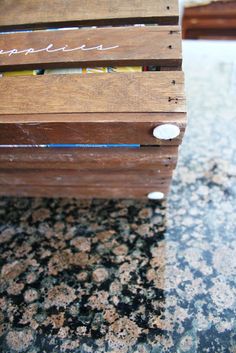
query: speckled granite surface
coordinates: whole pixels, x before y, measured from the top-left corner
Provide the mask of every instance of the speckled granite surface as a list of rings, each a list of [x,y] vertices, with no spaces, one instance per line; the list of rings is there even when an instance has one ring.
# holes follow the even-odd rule
[[[171,191],[168,201],[161,204],[135,201],[98,201],[86,202],[67,199],[60,200],[0,198],[0,265],[1,269],[0,286],[0,352],[55,353],[61,352],[130,353],[176,353],[236,353],[235,291],[236,259],[236,132],[235,79],[231,76],[234,71],[233,60],[216,59],[212,62],[208,59],[194,54],[190,55],[188,46],[186,59],[187,91],[189,102],[189,126]]]

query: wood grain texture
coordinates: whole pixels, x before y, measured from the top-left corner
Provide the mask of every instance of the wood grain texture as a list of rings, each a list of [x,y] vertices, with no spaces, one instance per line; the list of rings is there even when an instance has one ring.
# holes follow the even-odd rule
[[[104,170],[108,169],[112,171],[127,170],[162,170],[167,172],[175,167],[177,161],[178,147],[147,147],[136,149],[117,148],[109,149],[76,149],[72,148],[68,149],[49,148],[2,148],[0,151],[0,169],[53,169],[61,170],[65,169],[70,170]]]
[[[64,75],[4,77],[0,79],[0,93],[1,99],[0,114],[74,113],[123,112],[185,112],[184,81],[184,77],[182,72],[144,72],[142,73],[126,73],[78,75]]]
[[[39,144],[69,144],[73,143],[92,144],[130,144],[153,145],[179,145],[183,137],[186,125],[186,113],[125,113],[121,114],[115,113],[98,114],[58,114],[14,115],[0,115],[0,145]],[[178,125],[182,133],[177,138],[170,140],[164,140],[156,139],[153,135],[153,129],[158,126],[167,123]]]
[[[0,70],[4,71],[8,70],[67,67],[119,66],[125,65],[129,66],[144,65],[169,66],[178,67],[181,63],[181,36],[179,28],[174,26],[153,26],[151,27],[128,27],[102,28],[82,30],[50,31],[37,31],[26,33],[21,33],[5,34],[0,35],[0,52],[6,53],[0,55]],[[31,49],[43,51],[26,54],[27,52],[19,53],[21,51]],[[61,48],[68,50],[83,47],[73,51],[54,51]],[[103,49],[114,48],[107,50],[95,49],[87,50],[101,45]],[[17,54],[8,53],[15,49]]]
[[[115,199],[127,199],[131,198],[140,199],[147,199],[147,195],[151,192],[156,191],[163,192],[166,196],[170,187],[169,185],[161,185],[163,186],[156,185],[156,187],[124,187],[119,188],[115,187],[111,188],[105,187],[73,187],[75,186],[67,187],[43,186],[28,186],[20,185],[22,186],[10,185],[8,186],[4,185],[0,185],[0,196],[7,196],[30,197],[59,197],[89,199],[93,198],[100,199],[112,198]],[[170,183],[170,180],[167,181]]]
[[[54,75],[30,77],[4,77],[0,79],[0,145],[21,144],[139,144],[145,146],[138,149],[84,149],[0,148],[0,196],[107,198],[147,198],[148,193],[158,191],[167,194],[171,181],[172,173],[177,161],[178,146],[182,140],[186,125],[184,79],[181,69],[181,45],[180,32],[178,26],[166,27],[165,24],[178,25],[178,0],[128,0],[49,0],[0,0],[0,29],[4,31],[23,28],[42,28],[63,26],[94,25],[114,25],[142,23],[157,23],[163,26],[141,27],[117,27],[60,31],[45,31],[30,33],[0,34],[0,71],[7,70],[46,68],[142,65],[154,65],[160,68],[160,72],[99,74],[89,75]],[[179,126],[181,134],[173,140],[159,140],[153,137],[153,128],[166,123],[172,123]],[[50,49],[65,48],[54,51]]]
[[[41,0],[0,0],[0,29],[14,28],[42,28],[50,26],[66,26],[87,24],[90,25],[100,24],[145,23],[155,22],[167,24],[178,24],[178,0],[147,0],[143,1],[137,0],[98,0]]]
[[[161,185],[166,184],[166,180],[172,176],[172,170],[164,171],[159,169],[146,171],[124,170],[117,171],[103,170],[87,170],[83,171],[71,170],[54,170],[50,169],[42,171],[37,169],[17,170],[6,170],[0,169],[0,185],[32,185],[39,186],[37,185],[54,186],[90,186],[116,187],[131,186],[129,187],[138,186],[142,186]]]

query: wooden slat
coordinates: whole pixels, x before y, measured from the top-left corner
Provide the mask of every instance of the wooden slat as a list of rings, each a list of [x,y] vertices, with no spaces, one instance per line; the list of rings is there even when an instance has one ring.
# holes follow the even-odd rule
[[[26,33],[21,33],[5,34],[0,35],[0,71],[4,71],[12,69],[25,69],[67,67],[119,66],[124,65],[129,65],[131,66],[140,65],[172,66],[177,67],[181,65],[181,36],[179,27],[153,26],[151,27],[130,27],[102,28],[83,30],[49,31],[38,31]]]
[[[153,187],[142,187],[138,188],[130,187],[124,188],[126,187],[119,188],[115,187],[111,188],[107,187],[69,187],[41,186],[28,186],[0,185],[0,196],[7,196],[30,197],[64,197],[68,198],[69,197],[85,199],[95,198],[99,199],[112,198],[122,198],[126,199],[133,198],[142,198],[147,199],[147,195],[151,192],[156,191],[163,192],[166,196],[169,190],[169,185],[165,185]]]
[[[99,149],[89,148],[83,149],[41,148],[4,148],[0,149],[0,169],[55,169],[59,170],[62,169],[89,170],[93,169],[98,170],[110,169],[111,171],[128,170],[155,170],[161,169],[164,171],[169,171],[175,167],[177,159],[178,147],[145,147],[147,148],[134,149],[126,148]]]
[[[16,77],[4,77],[0,79],[0,93],[1,99],[0,114],[19,114],[54,113],[123,112],[185,112],[185,103],[182,72],[146,72],[142,73],[126,73],[78,75],[56,75],[28,77],[24,76]]]
[[[120,170],[122,171],[98,170],[81,171],[71,170],[46,170],[42,171],[29,169],[25,170],[6,170],[0,169],[0,185],[32,185],[36,186],[40,185],[51,186],[93,186],[122,187],[125,185],[126,187],[141,186],[161,185],[166,184],[166,180],[172,176],[172,171],[165,172],[162,170],[157,169],[154,171],[150,171]]]
[[[51,114],[19,115],[0,115],[0,145],[20,145],[28,144],[32,145],[39,144],[71,144],[75,143],[88,144],[130,144],[153,145],[179,145],[182,140],[186,124],[186,113],[125,113],[121,114],[117,113],[107,113],[101,114],[97,113],[95,114]],[[153,135],[153,128],[166,123],[171,123],[179,126],[181,133],[178,137],[172,140],[164,140],[156,139]]]
[[[178,0],[147,0],[143,1],[137,0],[98,0],[41,0],[0,0],[0,29],[17,28],[25,28],[29,27],[38,28],[61,25],[66,26],[88,24],[88,25],[103,24],[139,23],[154,22],[169,24],[178,24]]]

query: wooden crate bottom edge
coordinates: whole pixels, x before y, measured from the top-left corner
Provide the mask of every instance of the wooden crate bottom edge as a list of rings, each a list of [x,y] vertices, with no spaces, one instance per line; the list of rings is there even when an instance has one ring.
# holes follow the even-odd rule
[[[148,199],[148,195],[154,192],[163,193],[163,196],[166,197],[169,191],[170,185],[159,185],[155,187],[142,187],[114,188],[102,187],[73,187],[37,186],[17,186],[19,185],[12,186],[0,185],[0,196],[29,197],[34,197],[65,198],[72,197],[70,198],[92,199],[90,198],[101,199],[111,198],[118,199],[127,199],[131,198],[138,199]]]

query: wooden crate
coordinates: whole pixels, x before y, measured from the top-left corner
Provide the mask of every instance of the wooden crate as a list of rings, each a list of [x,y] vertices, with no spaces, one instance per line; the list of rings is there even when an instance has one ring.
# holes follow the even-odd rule
[[[186,125],[186,114],[184,88],[184,76],[182,71],[181,34],[178,24],[178,1],[150,0],[104,0],[98,1],[86,0],[33,0],[2,0],[0,4],[0,60],[0,71],[30,70],[35,69],[131,66],[156,66],[156,71],[96,74],[50,75],[0,77],[0,195],[99,198],[161,198],[168,193],[174,168],[177,162],[178,148],[182,141]],[[68,30],[47,30],[66,26]],[[43,145],[51,147],[37,147]]]

